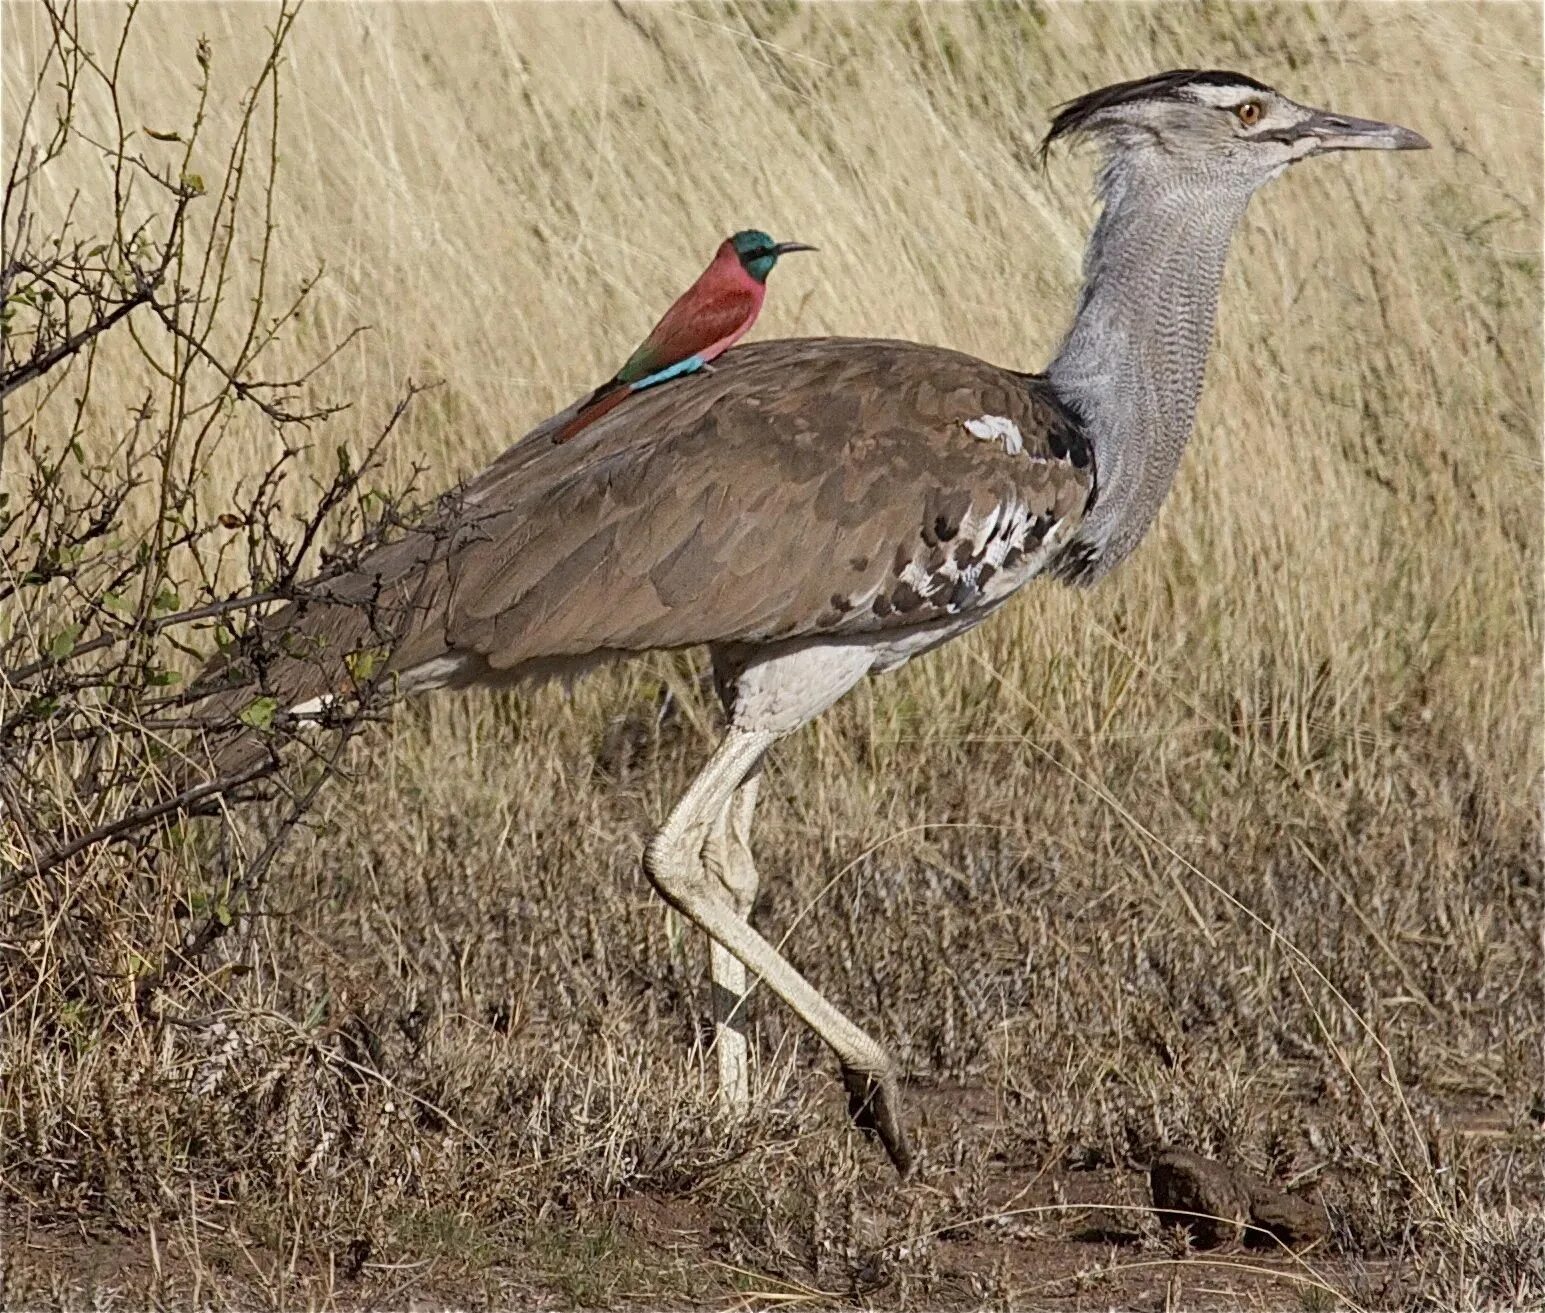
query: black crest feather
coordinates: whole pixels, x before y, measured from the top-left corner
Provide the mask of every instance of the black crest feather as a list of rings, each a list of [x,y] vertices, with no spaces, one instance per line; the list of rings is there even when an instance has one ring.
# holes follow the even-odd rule
[[[1040,146],[1040,154],[1044,160],[1053,142],[1082,128],[1099,112],[1119,105],[1163,97],[1187,85],[1241,85],[1261,91],[1271,91],[1270,87],[1244,74],[1226,70],[1179,69],[1122,82],[1094,90],[1058,106],[1056,114]]]

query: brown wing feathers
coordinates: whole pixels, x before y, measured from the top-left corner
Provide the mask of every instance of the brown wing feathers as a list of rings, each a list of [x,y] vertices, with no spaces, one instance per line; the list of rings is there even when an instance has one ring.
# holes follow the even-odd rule
[[[862,633],[918,623],[980,607],[995,574],[1011,569],[1060,521],[1068,528],[1081,516],[1093,480],[1086,447],[1043,383],[952,352],[900,343],[824,340],[759,343],[727,352],[714,371],[639,395],[569,443],[519,442],[441,509],[435,530],[384,550],[330,590],[343,604],[293,608],[270,623],[312,635],[327,657],[268,672],[290,704],[318,695],[372,626],[348,615],[362,597],[408,623],[392,664],[401,671],[448,652],[477,653],[498,669],[597,650],[626,652],[824,633]],[[1016,426],[1024,450],[967,431],[965,421],[993,415]]]

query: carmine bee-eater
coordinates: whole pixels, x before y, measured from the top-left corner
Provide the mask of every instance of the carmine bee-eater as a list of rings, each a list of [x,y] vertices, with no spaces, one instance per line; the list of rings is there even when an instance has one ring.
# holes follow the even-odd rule
[[[635,393],[675,378],[697,371],[737,342],[755,323],[766,296],[766,278],[782,254],[817,249],[799,242],[775,242],[766,232],[745,229],[724,240],[706,270],[668,310],[618,373],[579,403],[576,412],[552,434],[553,443],[564,443]]]

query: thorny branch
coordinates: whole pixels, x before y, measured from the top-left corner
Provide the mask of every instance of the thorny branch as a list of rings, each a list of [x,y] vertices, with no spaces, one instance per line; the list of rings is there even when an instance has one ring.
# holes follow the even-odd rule
[[[298,366],[274,371],[258,363],[280,349],[321,275],[302,280],[297,295],[274,307],[282,54],[299,6],[280,0],[262,68],[239,94],[241,112],[228,143],[207,140],[205,110],[221,88],[217,50],[202,38],[190,54],[197,71],[185,122],[143,134],[125,120],[118,75],[132,55],[137,6],[126,8],[110,57],[96,58],[78,37],[78,0],[43,0],[50,33],[14,136],[0,215],[6,258],[0,273],[0,582],[0,880],[0,943],[27,943],[30,924],[64,924],[84,983],[138,960],[136,996],[142,1007],[195,965],[258,898],[266,871],[306,817],[353,733],[384,714],[396,690],[382,661],[318,715],[288,714],[269,692],[265,674],[282,641],[264,619],[280,606],[301,604],[408,523],[414,471],[397,487],[381,486],[383,449],[420,387],[410,382],[358,456],[340,442],[333,474],[301,484],[315,427],[337,419],[347,406],[314,393],[322,374],[365,330],[357,326]],[[190,908],[213,907],[172,944],[158,934],[166,916],[143,918],[144,940],[97,961],[92,935],[70,930],[82,885],[105,880],[123,891],[153,873],[149,888],[182,887]],[[254,427],[279,439],[280,455],[247,485],[216,492],[223,453]],[[235,767],[196,772],[187,745],[241,736],[262,746]],[[101,194],[47,208],[50,171],[90,165],[103,180]],[[248,849],[240,806],[257,795],[288,799],[266,839]],[[365,605],[373,644],[387,651],[396,637],[374,600]],[[37,966],[0,949],[0,995],[23,995],[6,973]],[[168,143],[178,147],[169,168],[150,157]]]

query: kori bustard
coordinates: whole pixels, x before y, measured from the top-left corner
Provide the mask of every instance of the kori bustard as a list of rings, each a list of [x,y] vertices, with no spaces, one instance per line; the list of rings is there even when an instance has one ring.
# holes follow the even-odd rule
[[[1037,575],[1090,585],[1135,548],[1165,497],[1193,424],[1230,237],[1254,191],[1294,163],[1329,151],[1421,149],[1428,143],[1407,128],[1315,110],[1237,72],[1179,70],[1100,89],[1060,107],[1044,142],[1082,135],[1104,146],[1098,214],[1072,325],[1045,374],[1015,372],[942,348],[882,340],[790,339],[734,348],[707,372],[640,394],[565,445],[522,441],[443,501],[414,531],[266,622],[283,651],[225,697],[228,708],[259,690],[298,712],[334,695],[385,612],[394,620],[389,666],[402,692],[568,674],[645,651],[707,646],[728,723],[720,744],[644,850],[644,869],[660,896],[709,936],[722,1097],[737,1107],[748,1100],[747,1047],[733,1014],[751,970],[837,1053],[855,1121],[876,1134],[903,1175],[914,1163],[900,1113],[896,1067],[884,1049],[821,994],[747,920],[759,885],[750,842],[760,763],[774,743],[820,715],[865,675],[889,670],[974,628]],[[255,749],[252,733],[214,747],[223,766]]]

